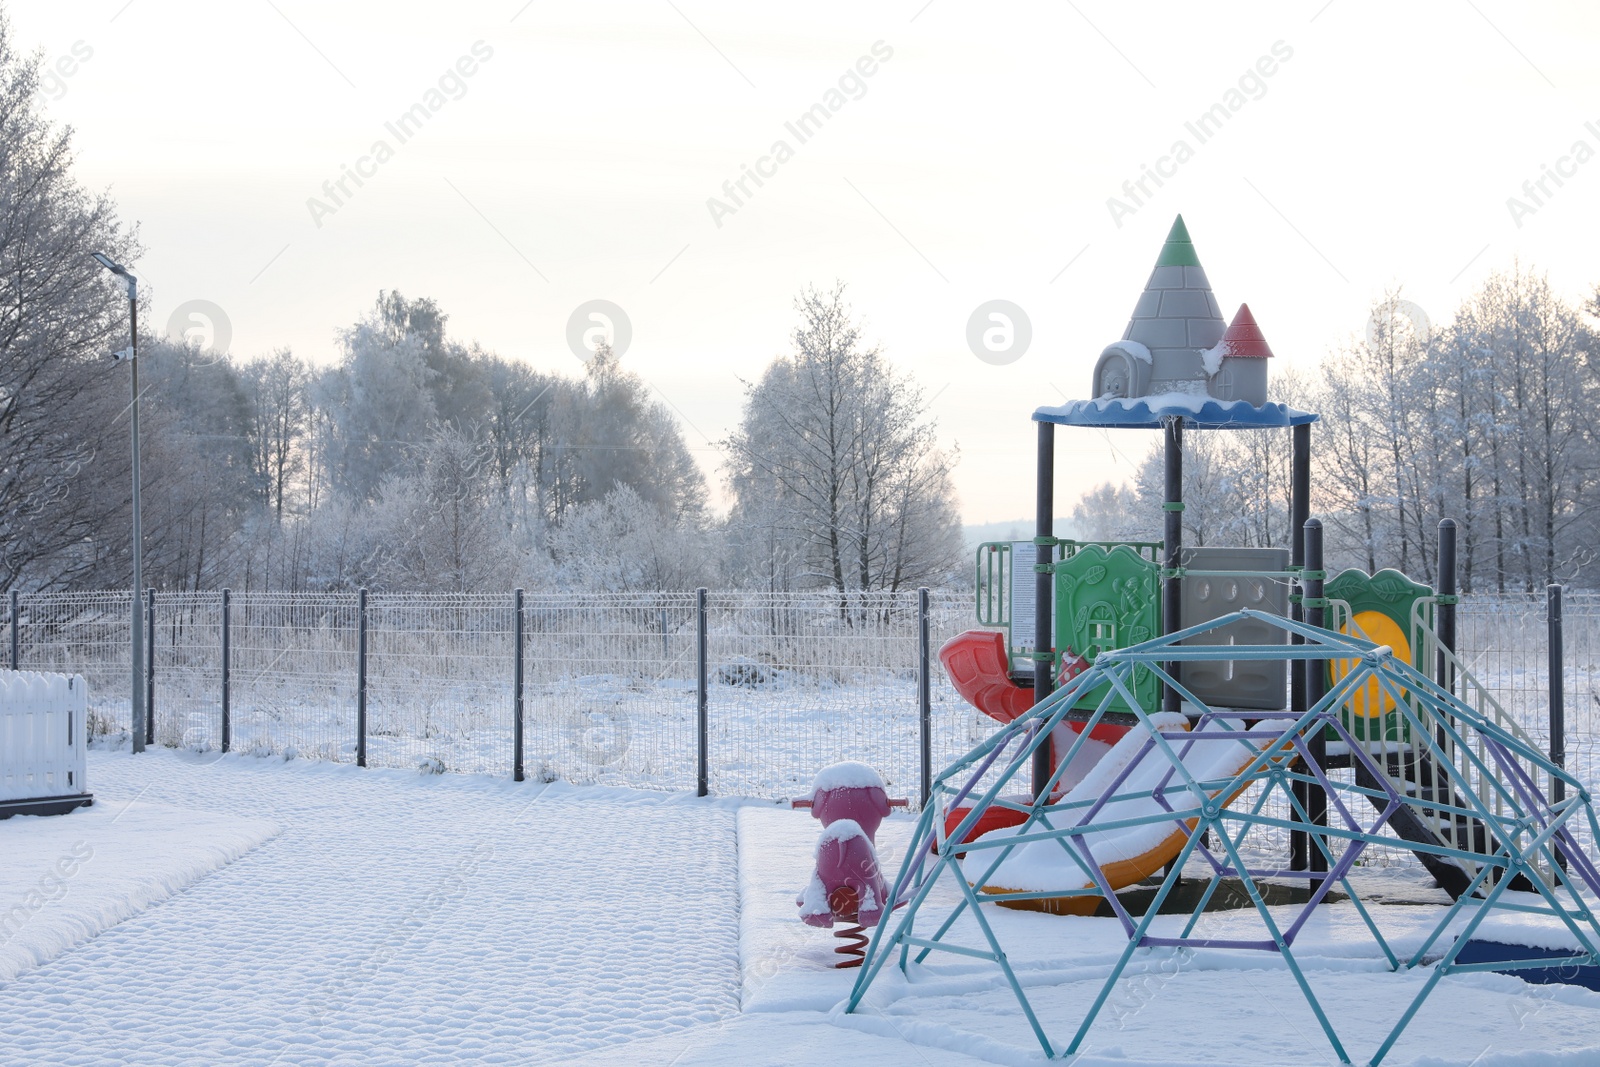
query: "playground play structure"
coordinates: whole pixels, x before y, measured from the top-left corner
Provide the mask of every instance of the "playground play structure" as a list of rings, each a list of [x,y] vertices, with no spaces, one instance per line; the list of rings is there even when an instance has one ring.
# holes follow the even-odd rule
[[[935,952],[991,961],[1002,973],[1046,1056],[1077,1053],[1121,975],[1139,955],[1202,948],[1278,953],[1341,1061],[1351,1060],[1293,949],[1300,930],[1335,891],[1350,901],[1390,969],[1432,968],[1369,1062],[1379,1064],[1438,983],[1452,973],[1493,969],[1537,978],[1600,966],[1600,873],[1578,841],[1600,837],[1588,790],[1530,740],[1455,657],[1455,528],[1441,523],[1438,590],[1393,571],[1324,573],[1321,525],[1309,515],[1311,428],[1318,416],[1266,400],[1267,341],[1245,306],[1226,327],[1181,217],[1175,222],[1123,338],[1104,350],[1093,372],[1095,399],[1038,409],[1037,525],[1034,541],[979,548],[978,615],[985,627],[949,641],[940,656],[960,693],[1000,725],[993,736],[936,776],[897,878],[859,919],[879,923],[846,1008],[854,1012],[891,960],[914,982]],[[1183,547],[1182,444],[1187,431],[1275,427],[1293,435],[1290,547]],[[1164,531],[1158,543],[1083,543],[1053,537],[1055,426],[1158,429],[1165,441]],[[986,904],[1064,914],[1111,914],[1127,936],[1126,946],[1071,1038],[1059,1045],[1044,1030],[986,912]],[[1451,900],[1419,949],[1404,956],[1385,939],[1354,870],[1371,845],[1409,849]],[[1222,937],[1206,932],[1205,912],[1231,894],[1260,919],[1259,937]],[[925,915],[932,888],[953,885],[961,901],[948,915]],[[1155,916],[1180,906],[1189,916],[1176,937],[1153,934]],[[1540,927],[1528,946],[1505,933],[1508,916]]]

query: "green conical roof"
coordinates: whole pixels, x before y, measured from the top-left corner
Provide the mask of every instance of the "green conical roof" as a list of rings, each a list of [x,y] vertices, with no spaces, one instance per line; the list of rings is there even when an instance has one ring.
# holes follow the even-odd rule
[[[1180,213],[1176,218],[1157,261],[1157,266],[1201,266],[1195,249]]]

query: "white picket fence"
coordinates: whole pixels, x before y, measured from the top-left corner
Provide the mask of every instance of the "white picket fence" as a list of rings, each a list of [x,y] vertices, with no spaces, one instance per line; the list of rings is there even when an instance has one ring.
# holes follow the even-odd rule
[[[0,815],[58,810],[62,807],[38,802],[86,796],[87,685],[82,675],[0,670]]]

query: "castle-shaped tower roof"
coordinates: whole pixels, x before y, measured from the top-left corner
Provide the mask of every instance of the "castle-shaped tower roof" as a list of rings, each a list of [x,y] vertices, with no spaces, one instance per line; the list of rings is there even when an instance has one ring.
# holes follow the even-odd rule
[[[1224,321],[1181,214],[1175,220],[1145,288],[1134,310],[1122,340],[1138,342],[1150,350],[1158,368],[1194,365],[1194,377],[1199,377],[1199,353],[1216,345],[1224,334]]]
[[[1241,304],[1223,336],[1219,347],[1224,357],[1272,358],[1273,354],[1247,304]]]

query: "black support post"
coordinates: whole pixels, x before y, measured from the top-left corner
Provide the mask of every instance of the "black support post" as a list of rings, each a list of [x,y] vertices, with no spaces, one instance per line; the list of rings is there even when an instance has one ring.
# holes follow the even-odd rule
[[[368,724],[367,720],[368,624],[367,590],[363,587],[358,591],[357,608],[358,637],[357,660],[357,764],[361,767],[367,766],[367,746]]]
[[[225,753],[230,750],[231,742],[231,591],[225,587],[221,592],[221,705],[220,728],[220,750]]]
[[[702,586],[696,592],[697,688],[697,796],[706,797],[709,792],[708,659],[708,590]]]
[[[1558,767],[1565,769],[1564,668],[1563,587],[1559,584],[1550,584],[1547,589],[1548,666],[1547,671],[1549,691],[1549,758]],[[1552,779],[1551,802],[1559,802],[1565,798],[1565,784],[1559,779]]]
[[[1163,417],[1164,442],[1163,565],[1164,576],[1162,587],[1162,634],[1169,634],[1181,629],[1181,578],[1178,573],[1182,564],[1182,515],[1183,509],[1182,472],[1183,468],[1182,447],[1183,425],[1180,416]],[[1181,699],[1177,690],[1164,683],[1162,705],[1164,711],[1177,712],[1181,710]],[[1180,664],[1170,661],[1164,667],[1174,679],[1181,681]]]
[[[1441,649],[1436,658],[1436,684],[1453,694],[1455,690],[1454,672],[1447,667],[1445,652],[1454,653],[1457,645],[1457,600],[1458,596],[1457,527],[1453,519],[1445,518],[1439,522],[1438,555],[1437,632]]]
[[[514,648],[513,671],[513,776],[515,782],[525,781],[524,695],[525,669],[524,589],[518,587],[514,593],[514,606],[513,634]]]
[[[1303,585],[1306,622],[1311,626],[1324,627],[1326,621],[1324,535],[1322,524],[1316,519],[1308,519],[1304,526],[1305,571]],[[1308,708],[1316,705],[1326,693],[1327,681],[1324,664],[1319,661],[1308,664],[1305,680],[1305,697]],[[1327,794],[1324,789],[1307,783],[1305,804],[1311,825],[1327,827]],[[1326,731],[1318,727],[1306,740],[1308,750],[1317,767],[1326,769]],[[1324,873],[1327,869],[1327,857],[1322,848],[1310,848],[1307,841],[1308,870]]]
[[[919,645],[918,690],[921,785],[921,802],[924,809],[931,796],[932,773],[931,728],[931,659],[930,636],[930,601],[929,590],[925,587],[920,587],[917,592],[918,598],[918,631]]]
[[[1054,505],[1053,501],[1054,465],[1054,424],[1039,421],[1037,435],[1035,558],[1034,705],[1046,699],[1053,691],[1054,630],[1053,625],[1053,576],[1049,570],[1054,558]],[[1034,750],[1031,769],[1033,795],[1037,798],[1044,794],[1053,771],[1052,743],[1047,739]]]
[[[1291,514],[1290,540],[1291,568],[1299,574],[1299,595],[1291,597],[1290,618],[1298,622],[1306,621],[1302,600],[1306,594],[1304,573],[1306,558],[1304,530],[1309,519],[1310,444],[1310,428],[1309,424],[1292,427]],[[1304,713],[1310,706],[1307,700],[1308,663],[1301,660],[1292,660],[1290,670],[1290,710],[1296,713]],[[1304,830],[1291,829],[1290,834],[1290,870],[1309,870],[1309,839]],[[1292,787],[1296,798],[1303,807],[1309,804],[1309,793],[1303,783],[1295,782]],[[1301,645],[1306,642],[1300,634],[1290,634],[1291,645]],[[1298,813],[1293,813],[1291,818],[1298,821]]]
[[[19,594],[16,589],[11,589],[9,597],[10,644],[10,669],[14,671],[20,670],[20,619]]]
[[[146,605],[145,676],[145,745],[155,744],[155,623],[156,615],[155,606],[156,590],[149,587],[146,591]]]
[[[1303,534],[1309,515],[1310,449],[1310,424],[1292,427],[1292,450],[1290,535],[1291,569],[1298,571],[1305,566],[1305,548]],[[1291,662],[1291,710],[1302,712],[1307,708],[1305,689],[1307,670],[1307,661],[1295,660]],[[1294,621],[1304,621],[1306,615],[1297,597],[1291,601],[1290,616]],[[1304,644],[1304,639],[1298,634],[1291,636],[1291,644]]]

